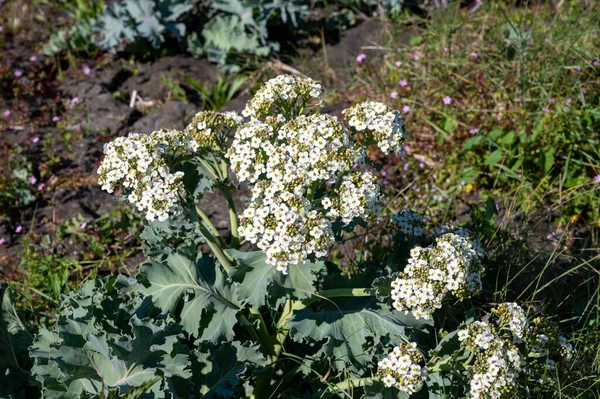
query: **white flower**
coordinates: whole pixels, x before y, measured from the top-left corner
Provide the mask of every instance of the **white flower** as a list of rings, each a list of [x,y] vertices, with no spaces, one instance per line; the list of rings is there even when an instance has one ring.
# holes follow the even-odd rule
[[[477,293],[481,287],[481,275],[483,268],[481,261],[483,257],[483,249],[480,244],[472,239],[465,230],[456,230],[453,232],[449,232],[436,239],[435,245],[427,248],[416,247],[411,250],[408,264],[396,280],[392,291],[393,305],[397,310],[406,312],[411,311],[416,318],[428,319],[433,311],[441,307],[443,300],[447,294],[451,294],[460,299],[464,299]]]
[[[366,101],[343,111],[343,115],[348,119],[349,126],[359,132],[366,131],[369,139],[377,144],[383,153],[388,154],[390,150],[398,154],[403,154],[403,144],[406,138],[406,134],[401,116],[399,112],[379,102],[370,101]]]
[[[397,346],[382,360],[378,364],[378,374],[386,387],[394,387],[399,390],[409,393],[413,393],[418,391],[422,388],[427,377],[427,367],[421,366],[425,361],[423,356],[416,346],[416,342],[408,344],[401,344]]]

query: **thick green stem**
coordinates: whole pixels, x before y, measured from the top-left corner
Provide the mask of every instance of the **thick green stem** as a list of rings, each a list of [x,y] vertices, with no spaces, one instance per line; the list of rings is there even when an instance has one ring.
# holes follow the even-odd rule
[[[222,191],[227,201],[229,210],[230,225],[231,231],[231,240],[230,247],[235,249],[239,248],[240,239],[238,231],[238,217],[235,206],[231,190],[228,188],[223,188]]]
[[[198,223],[198,227],[201,233],[205,237],[206,242],[216,258],[217,258],[228,274],[231,269],[232,265],[231,260],[223,250],[222,246],[221,246],[216,238],[210,230],[210,227],[208,227],[203,223],[198,221],[198,216],[202,215],[206,216],[196,205],[195,207],[194,221]],[[208,226],[211,226],[214,230],[214,226],[208,221]]]
[[[334,289],[322,291],[313,295],[315,296],[313,297],[322,298],[351,297],[355,297],[376,296],[376,289],[372,288],[340,288],[338,289]]]
[[[260,338],[260,342],[261,342],[264,349],[271,357],[274,353],[272,339],[268,331],[266,324],[262,315],[258,309],[253,307],[250,309],[250,313],[253,319],[258,321],[259,327],[258,334]]]
[[[269,337],[272,345],[269,352],[271,367],[277,361],[283,349],[283,346],[289,333],[290,329],[287,323],[293,315],[295,311],[300,310],[306,306],[300,301],[293,301],[289,299],[284,303],[283,311],[276,325],[277,331]],[[273,377],[274,367],[267,368],[258,376],[254,391],[250,399],[258,399],[267,398],[271,395],[268,394],[272,389],[270,384]]]
[[[218,240],[221,245],[221,247],[226,247],[226,246],[225,242],[220,234],[214,225],[210,220],[206,214],[198,207],[196,205],[196,212],[204,222],[207,226],[212,235]]]
[[[341,390],[345,390],[352,387],[363,387],[371,384],[377,379],[370,377],[367,378],[353,379],[349,379],[336,384],[335,383],[335,387],[340,389]]]

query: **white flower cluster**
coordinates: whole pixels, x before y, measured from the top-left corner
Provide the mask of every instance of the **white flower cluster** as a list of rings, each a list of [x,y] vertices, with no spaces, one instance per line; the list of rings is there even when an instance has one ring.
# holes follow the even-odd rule
[[[501,338],[498,334],[495,326],[487,322],[477,321],[468,326],[466,330],[459,331],[459,340],[471,351],[477,353],[475,362],[473,366],[473,374],[470,384],[469,397],[473,399],[496,399],[513,397],[518,384],[518,378],[522,368],[522,358],[517,348],[511,343]]]
[[[524,335],[527,330],[529,323],[524,310],[517,303],[503,303],[492,311],[499,317],[501,321],[507,324],[509,329],[518,343],[522,340]]]
[[[410,344],[402,344],[396,347],[389,353],[387,357],[378,362],[378,374],[386,387],[392,387],[410,394],[417,392],[422,388],[427,376],[427,367],[422,365],[426,361],[414,342]]]
[[[247,104],[241,115],[245,117],[259,117],[269,115],[280,114],[284,111],[293,107],[300,101],[299,106],[306,106],[311,99],[319,99],[321,95],[322,91],[321,85],[309,78],[303,77],[295,77],[288,75],[280,75],[268,81],[254,96]]]
[[[364,132],[368,141],[374,141],[384,154],[388,154],[390,150],[398,154],[403,154],[403,144],[407,137],[402,119],[399,112],[382,103],[369,100],[343,111],[343,115],[348,119],[348,125],[358,132]]]
[[[396,214],[397,215],[392,215],[390,219],[391,223],[403,234],[407,236],[414,237],[421,237],[424,232],[424,222],[422,216],[418,213],[411,210],[403,210]]]
[[[234,112],[218,113],[211,111],[202,111],[197,114],[183,132],[170,129],[157,130],[149,135],[131,132],[127,137],[120,137],[104,145],[105,156],[98,170],[99,179],[102,189],[112,193],[117,185],[122,185],[127,191],[126,197],[130,203],[135,203],[138,210],[145,212],[146,220],[166,220],[169,216],[181,213],[180,199],[185,195],[182,183],[183,171],[172,172],[170,167],[180,159],[203,150],[219,150],[226,147],[229,130],[237,126],[242,122],[242,118]]]
[[[241,181],[248,180],[252,187],[251,201],[241,216],[239,232],[246,239],[267,253],[267,262],[285,273],[289,264],[304,263],[310,255],[322,258],[333,243],[332,223],[338,220],[347,225],[356,217],[365,218],[376,210],[380,193],[375,177],[365,169],[364,151],[352,141],[343,124],[336,117],[315,114],[310,116],[300,116],[276,128],[267,123],[253,118],[237,131],[234,141],[227,154],[233,170]]]
[[[243,122],[243,118],[235,112],[218,113],[213,111],[201,111],[195,115],[190,124],[185,128],[184,133],[193,139],[198,143],[199,149],[204,150],[222,150],[226,148],[229,135],[229,130],[238,126]]]
[[[434,310],[440,308],[445,297],[450,294],[461,300],[465,299],[477,293],[481,288],[481,275],[483,271],[483,248],[480,243],[471,238],[466,230],[461,229],[451,233],[447,233],[437,238],[435,245],[425,248],[418,246],[412,249],[408,264],[403,272],[392,283],[392,293],[393,305],[395,309],[406,312],[411,311],[415,317],[428,319]]]
[[[102,189],[112,193],[117,185],[121,185],[129,191],[126,197],[130,203],[135,203],[138,211],[145,211],[147,220],[166,220],[170,214],[177,214],[182,211],[179,200],[183,194],[182,180],[183,172],[171,172],[166,162],[167,157],[175,157],[196,152],[199,147],[197,142],[188,136],[176,130],[158,130],[149,135],[135,133],[131,133],[126,137],[120,137],[104,145],[104,152],[105,156],[98,170],[99,179]]]
[[[529,388],[533,389],[533,381],[540,385],[537,392],[552,392],[554,374],[546,371],[556,369],[557,362],[561,357],[568,359],[573,348],[565,338],[559,335],[557,326],[538,316],[529,322],[524,311],[517,303],[504,303],[493,309],[492,314],[498,318],[494,321],[477,321],[470,324],[465,329],[458,332],[458,339],[464,347],[476,355],[470,387],[470,399],[506,399],[515,397],[519,383],[518,378],[520,374],[526,375]]]

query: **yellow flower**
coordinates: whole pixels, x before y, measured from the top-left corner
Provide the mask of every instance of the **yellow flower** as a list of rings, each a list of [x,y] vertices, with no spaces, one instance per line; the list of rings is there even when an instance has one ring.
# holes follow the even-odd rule
[[[470,193],[474,189],[474,185],[469,183],[465,186],[464,190],[466,193]]]
[[[573,215],[572,215],[570,219],[570,223],[573,224],[577,222],[579,218],[579,215],[577,214]]]

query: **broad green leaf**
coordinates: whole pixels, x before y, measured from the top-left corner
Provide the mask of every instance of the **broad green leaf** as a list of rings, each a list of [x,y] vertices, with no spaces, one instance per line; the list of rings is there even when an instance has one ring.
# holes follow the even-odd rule
[[[194,352],[195,357],[192,363],[193,376],[192,380],[196,388],[194,391],[202,398],[233,398],[240,383],[239,376],[246,371],[249,365],[255,366],[262,366],[266,364],[266,360],[259,350],[257,346],[252,346],[247,344],[243,345],[240,342],[234,341],[220,345],[216,347],[210,344],[204,344]]]
[[[110,278],[106,280],[99,279],[85,283],[80,291],[70,294],[63,302],[59,317],[52,331],[42,327],[30,347],[30,354],[34,362],[32,371],[43,386],[44,398],[88,398],[104,396],[110,394],[123,395],[135,388],[147,386],[153,381],[152,390],[148,392],[149,398],[161,398],[173,390],[173,378],[189,378],[187,349],[177,341],[182,328],[169,320],[145,318],[141,319],[135,315],[139,301],[134,290],[135,284],[123,278]],[[120,321],[124,313],[128,314],[126,324]],[[134,302],[132,306],[123,302]]]
[[[318,351],[333,357],[339,371],[350,367],[360,373],[364,373],[366,365],[373,360],[374,353],[369,349],[369,342],[380,342],[384,336],[390,339],[391,344],[396,344],[407,337],[407,322],[410,318],[399,312],[390,312],[380,307],[375,297],[353,298],[338,300],[323,301],[322,307],[317,310],[306,308],[295,313],[289,324],[291,328],[290,335],[296,342],[305,341],[311,344],[315,344],[325,340]]]
[[[453,388],[452,382],[450,378],[443,373],[437,372],[435,373],[430,373],[428,374],[426,383],[429,395],[428,398],[431,399],[444,399],[450,396]]]
[[[409,45],[413,46],[417,46],[423,43],[424,41],[424,40],[423,36],[419,35],[418,36],[412,37],[409,42]]]
[[[501,149],[497,149],[487,156],[484,162],[485,165],[496,165],[500,163],[502,161],[503,157],[503,152]]]
[[[459,124],[457,120],[451,117],[447,117],[443,120],[442,125],[442,127],[444,131],[448,133],[452,133],[458,126],[458,124]]]
[[[503,131],[498,129],[494,129],[488,133],[488,138],[493,141],[495,141],[505,133]]]
[[[161,311],[163,315],[174,313],[181,304],[179,318],[184,330],[195,337],[217,343],[223,340],[233,340],[233,328],[237,322],[236,315],[240,308],[237,297],[236,284],[227,282],[224,274],[213,258],[206,256],[201,256],[196,260],[182,253],[173,253],[163,262],[149,261],[142,265],[138,278],[143,284],[142,293],[147,296],[151,296],[152,301]]]
[[[555,149],[551,148],[550,149],[546,151],[541,153],[541,164],[544,174],[546,174],[551,170],[554,163],[554,150]]]
[[[250,252],[242,252],[235,250],[227,250],[229,254],[240,263],[232,272],[232,278],[240,283],[238,289],[238,296],[240,301],[245,301],[255,307],[265,305],[267,294],[278,302],[283,299],[291,296],[298,299],[306,298],[316,291],[315,285],[317,274],[325,268],[324,262],[318,261],[289,266],[287,275],[277,271],[275,267],[266,263],[266,254],[260,251]]]
[[[483,138],[483,136],[479,135],[477,135],[465,141],[463,145],[463,150],[469,150],[478,145],[482,142]]]

